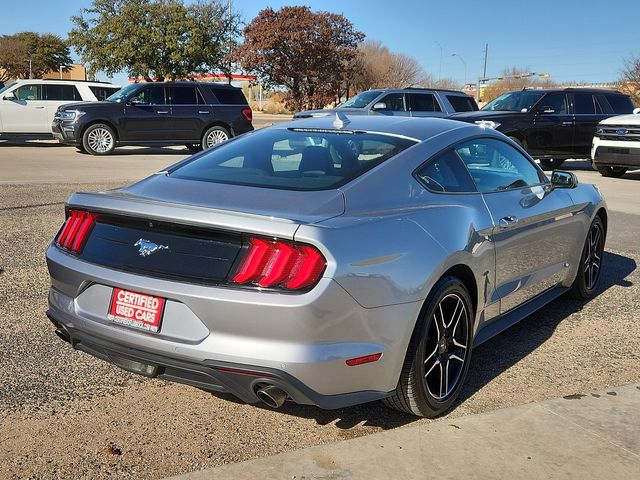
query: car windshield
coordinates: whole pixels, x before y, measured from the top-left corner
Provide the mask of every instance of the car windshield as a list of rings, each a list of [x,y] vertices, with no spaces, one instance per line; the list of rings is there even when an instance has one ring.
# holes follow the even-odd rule
[[[122,88],[106,98],[106,101],[121,103],[132,93],[136,90],[140,88],[140,84],[131,84]]]
[[[0,93],[2,93],[10,88],[16,84],[15,82],[13,83],[12,83],[3,87],[4,88],[0,88]]]
[[[179,164],[168,172],[170,177],[201,181],[292,190],[322,190],[335,188],[353,179],[416,143],[415,140],[382,134],[340,130],[322,130],[297,128],[261,130],[224,143],[185,163]]]
[[[529,111],[531,108],[546,92],[542,91],[519,91],[504,94],[496,98],[483,107],[481,110],[488,111],[517,111],[519,112],[524,110]]]
[[[366,91],[358,94],[352,97],[341,104],[336,107],[338,108],[364,108],[376,98],[380,95],[381,91]]]

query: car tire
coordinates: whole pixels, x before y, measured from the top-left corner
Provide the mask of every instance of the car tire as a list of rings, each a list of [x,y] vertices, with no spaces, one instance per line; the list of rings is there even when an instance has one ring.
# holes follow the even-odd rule
[[[440,415],[449,409],[458,396],[467,374],[471,356],[472,340],[472,325],[474,314],[471,299],[465,286],[458,278],[449,276],[439,280],[428,297],[411,339],[397,387],[392,396],[383,400],[384,404],[397,410],[418,416],[432,418]]]
[[[564,163],[564,159],[539,159],[540,163],[542,166],[544,170],[553,170],[558,168]]]
[[[194,153],[200,152],[202,149],[202,147],[200,143],[195,144],[191,143],[193,144],[185,144],[185,147],[189,150]]]
[[[620,178],[626,173],[628,169],[624,167],[599,166],[598,166],[595,167],[601,175],[605,177],[609,177]]]
[[[81,143],[80,145],[76,145],[76,150],[77,148],[78,153],[86,154],[87,152],[83,145]]]
[[[108,125],[100,123],[95,123],[97,124],[90,125],[85,131],[82,138],[82,145],[87,153],[94,155],[106,155],[112,153],[115,147],[115,135],[113,129]]]
[[[602,264],[606,234],[603,223],[600,217],[596,216],[592,222],[586,237],[576,277],[572,286],[572,293],[575,298],[584,300],[592,298],[595,294],[602,269]]]
[[[203,149],[206,149],[223,142],[232,137],[227,130],[223,127],[219,126],[215,126],[206,130],[202,138],[201,145]]]

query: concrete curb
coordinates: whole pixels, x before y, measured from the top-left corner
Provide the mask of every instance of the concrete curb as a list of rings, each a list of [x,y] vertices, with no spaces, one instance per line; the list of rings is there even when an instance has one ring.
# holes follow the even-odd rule
[[[400,428],[347,441],[313,447],[278,455],[176,476],[172,480],[232,479],[237,480],[252,479],[324,480],[333,479],[452,479],[456,478],[507,479],[638,478],[640,470],[640,383],[582,395],[572,395],[562,398],[507,408],[488,413],[453,419],[444,419],[420,426]]]

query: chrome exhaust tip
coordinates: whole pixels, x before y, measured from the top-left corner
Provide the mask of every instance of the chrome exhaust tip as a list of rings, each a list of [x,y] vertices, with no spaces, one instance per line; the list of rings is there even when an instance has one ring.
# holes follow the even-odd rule
[[[256,394],[261,401],[268,406],[275,409],[281,407],[284,403],[287,397],[287,393],[278,387],[273,385],[268,386],[264,387],[257,390]]]

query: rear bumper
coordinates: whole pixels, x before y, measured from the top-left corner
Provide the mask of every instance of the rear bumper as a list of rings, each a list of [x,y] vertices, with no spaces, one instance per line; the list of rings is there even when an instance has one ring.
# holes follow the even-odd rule
[[[325,408],[336,408],[382,398],[395,389],[415,320],[421,307],[419,302],[364,309],[335,281],[324,277],[312,291],[298,295],[289,295],[192,284],[148,277],[112,269],[82,261],[51,246],[47,252],[47,261],[52,280],[49,298],[49,316],[79,341],[76,347],[117,364],[108,355],[109,351],[120,352],[166,369],[171,367],[170,373],[161,373],[164,377],[216,391],[227,391],[246,401],[257,402],[254,391],[256,378],[250,378],[239,387],[225,383],[225,377],[212,370],[212,365],[229,365],[252,371],[271,372],[273,384],[280,386],[295,402],[312,404]],[[107,315],[113,286],[167,298],[160,333],[153,334],[119,325],[109,320]],[[346,359],[373,354],[381,351],[384,355],[376,362],[355,366],[346,366]],[[199,372],[196,379],[186,372]],[[180,369],[175,367],[185,364],[190,368]]]
[[[122,345],[90,334],[61,322],[61,313],[51,309],[46,314],[54,325],[59,336],[77,349],[118,366],[134,373],[144,374],[126,366],[133,361],[153,369],[153,373],[143,375],[185,384],[209,391],[230,394],[247,403],[252,404],[261,402],[256,393],[259,389],[269,385],[277,386],[287,393],[288,399],[299,404],[314,405],[324,409],[335,409],[377,400],[390,396],[386,392],[366,391],[335,395],[322,395],[314,391],[289,374],[280,370],[219,361],[207,360],[199,363],[186,361]]]

